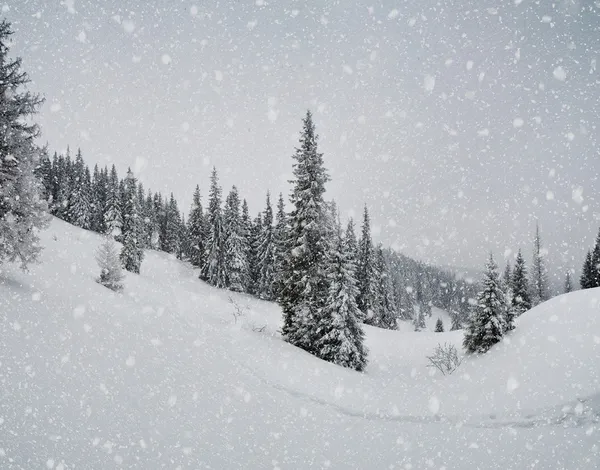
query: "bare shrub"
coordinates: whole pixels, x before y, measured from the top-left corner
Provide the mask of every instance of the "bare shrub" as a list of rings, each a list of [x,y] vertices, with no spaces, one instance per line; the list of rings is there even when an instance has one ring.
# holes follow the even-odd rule
[[[434,367],[440,371],[444,375],[450,375],[459,367],[462,362],[462,357],[460,357],[455,346],[451,344],[445,343],[443,345],[439,344],[434,351],[433,355],[427,357],[430,363],[427,367]]]
[[[232,314],[234,318],[234,321],[237,325],[238,318],[245,316],[247,309],[247,307],[241,306],[233,297],[229,296],[228,299],[229,303],[233,306],[233,310]]]

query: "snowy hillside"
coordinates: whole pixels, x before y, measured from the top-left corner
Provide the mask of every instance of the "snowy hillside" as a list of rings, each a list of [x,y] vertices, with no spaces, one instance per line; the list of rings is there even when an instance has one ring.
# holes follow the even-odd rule
[[[245,469],[351,468],[520,469],[597,469],[600,459],[600,288],[577,292],[552,299],[520,317],[515,331],[483,357],[467,358],[455,374],[445,377],[427,367],[427,356],[440,341],[461,345],[462,332],[439,333],[366,329],[370,357],[364,375],[326,363],[279,340],[281,313],[277,305],[212,288],[198,280],[194,270],[164,253],[148,252],[140,275],[127,274],[124,293],[118,295],[94,282],[98,270],[93,256],[101,237],[55,219],[43,236],[42,262],[25,273],[4,264],[0,273],[0,469],[194,468]],[[449,318],[436,309],[427,328],[431,330],[439,315],[449,328]],[[245,314],[236,320],[233,314],[237,309]]]

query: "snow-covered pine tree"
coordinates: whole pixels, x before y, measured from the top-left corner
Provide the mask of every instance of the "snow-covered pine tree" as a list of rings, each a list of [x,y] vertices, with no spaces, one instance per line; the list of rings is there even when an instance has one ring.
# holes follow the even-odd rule
[[[65,221],[69,222],[68,208],[70,196],[72,189],[72,185],[71,170],[72,166],[69,153],[69,148],[67,148],[67,156],[60,155],[58,159],[58,170],[55,172],[57,180],[57,193],[53,207],[55,215]]]
[[[85,229],[89,229],[91,224],[92,206],[90,200],[90,184],[86,172],[86,167],[82,157],[81,149],[78,149],[75,161],[72,168],[72,192],[69,200],[68,209],[68,218],[71,223],[77,226]]]
[[[503,275],[502,279],[505,286],[510,287],[511,283],[512,275],[511,269],[510,262],[508,259],[507,261]]]
[[[181,215],[179,211],[177,202],[172,192],[170,195],[169,202],[165,201],[163,228],[161,249],[166,252],[177,256],[178,258],[181,254],[180,246],[181,244]]]
[[[180,219],[181,221],[179,231],[179,241],[178,250],[176,254],[177,258],[181,260],[189,260],[190,255],[191,251],[191,239],[189,233],[189,229],[185,219],[185,215],[181,212]]]
[[[273,287],[273,299],[277,300],[281,292],[283,281],[283,261],[286,251],[287,229],[287,215],[285,211],[285,205],[282,193],[280,193],[277,205],[277,218],[273,234],[273,243],[274,247],[273,260],[273,270],[274,274]]]
[[[515,311],[515,315],[519,316],[523,313],[531,308],[530,292],[525,261],[520,250],[519,249],[512,274],[510,286],[511,286],[513,298],[512,303]]]
[[[284,260],[284,285],[279,301],[283,310],[283,320],[282,335],[286,341],[316,355],[316,345],[320,338],[316,329],[328,296],[329,284],[326,271],[329,244],[325,238],[327,225],[327,205],[324,200],[325,184],[329,179],[327,172],[324,167],[322,154],[318,152],[317,144],[318,140],[311,114],[309,111],[303,121],[303,131],[300,138],[300,144],[294,156],[293,181],[293,188],[290,200],[292,208],[289,218],[289,236],[287,246],[288,251]]]
[[[210,284],[220,288],[226,287],[225,256],[223,226],[221,204],[221,197],[222,191],[218,183],[218,177],[216,169],[214,167],[211,176],[211,184],[209,194],[209,202],[207,216],[207,220],[210,232],[207,241],[207,255],[206,262],[201,272],[201,278]]]
[[[592,283],[593,273],[592,255],[591,251],[588,251],[585,260],[582,270],[582,273],[580,279],[580,285],[581,289],[588,289],[593,287]]]
[[[51,207],[53,195],[53,179],[52,164],[48,154],[47,146],[46,146],[40,150],[39,162],[36,168],[36,175],[41,183],[41,196],[46,202],[47,200],[48,207]]]
[[[381,243],[376,250],[376,263],[377,283],[376,287],[378,291],[377,296],[378,301],[377,318],[378,316],[377,326],[383,328],[392,330],[397,329],[398,314],[396,308],[396,303],[393,294],[392,285],[384,252]]]
[[[122,234],[123,240],[123,245],[120,256],[123,267],[128,271],[139,274],[141,265],[144,255],[142,238],[143,234],[142,222],[139,213],[138,201],[136,193],[136,180],[131,169],[128,169],[127,175],[125,179],[123,199],[124,205],[122,212],[124,215]]]
[[[244,292],[249,293],[253,287],[251,284],[252,269],[251,264],[253,260],[254,251],[252,249],[253,225],[250,217],[248,205],[246,199],[243,199],[242,203],[241,218],[241,222],[245,256],[247,261],[246,266],[246,270],[244,274],[244,278],[246,283],[244,287]]]
[[[106,233],[114,237],[118,237],[121,235],[123,227],[122,211],[121,206],[121,198],[119,180],[116,168],[113,164],[112,166],[107,186],[107,198],[104,216],[104,220],[106,231]]]
[[[415,280],[416,290],[415,294],[416,312],[418,313],[415,317],[416,321],[415,328],[415,332],[425,328],[425,317],[432,317],[432,308],[429,301],[427,299],[425,291],[425,286],[424,275],[421,271],[416,274],[416,282]]]
[[[322,314],[318,316],[318,324],[316,333],[317,339],[315,346],[316,355],[323,359],[341,366],[361,371],[366,367],[368,351],[364,344],[364,333],[359,319],[360,313],[356,303],[356,297],[358,293],[355,276],[355,266],[350,254],[352,239],[342,238],[341,227],[337,222],[334,238],[329,256],[328,271],[329,286],[327,299]]]
[[[600,230],[596,239],[594,248],[592,252],[591,263],[592,271],[591,269],[590,287],[600,287]]]
[[[259,287],[260,273],[258,259],[258,251],[260,244],[260,235],[262,232],[262,213],[258,213],[254,220],[252,221],[249,233],[248,242],[248,277],[247,292],[253,295],[257,295]]]
[[[498,268],[491,254],[486,266],[482,289],[477,298],[477,304],[473,309],[469,318],[464,337],[463,344],[468,353],[485,353],[495,344],[501,340],[505,330],[505,300],[498,273]]]
[[[100,275],[96,282],[114,291],[118,291],[122,290],[124,277],[122,270],[118,252],[118,248],[112,237],[106,234],[96,253],[96,260],[100,268]]]
[[[237,187],[233,186],[226,199],[224,214],[223,232],[224,234],[224,254],[225,258],[224,267],[225,271],[226,287],[231,290],[237,292],[243,292],[247,282],[245,278],[247,270],[247,260],[240,211],[240,201]]]
[[[542,247],[539,225],[536,224],[536,232],[534,242],[533,263],[532,267],[530,289],[531,287],[531,301],[533,307],[549,299],[547,272],[544,259],[544,253]]]
[[[47,205],[42,198],[42,186],[35,174],[40,152],[34,141],[39,135],[38,125],[31,123],[31,119],[36,113],[43,99],[23,89],[30,82],[27,74],[21,70],[21,58],[12,60],[7,56],[12,32],[9,23],[5,20],[0,23],[0,107],[2,111],[0,115],[0,264],[5,261],[19,261],[24,270],[29,263],[36,261],[40,251],[38,232],[48,224]]]
[[[194,266],[202,269],[205,260],[204,217],[203,209],[201,201],[201,195],[199,185],[197,185],[194,192],[192,203],[188,219],[188,225],[191,244],[190,262]]]
[[[436,320],[435,331],[436,333],[443,332],[444,332],[444,326],[442,321],[441,318],[438,317],[437,322]]]
[[[452,319],[450,331],[454,331],[462,329],[462,326],[461,317],[457,311],[452,309],[451,314],[451,321]]]
[[[151,244],[154,250],[161,250],[162,239],[163,237],[164,220],[165,212],[161,193],[155,193],[152,198],[152,205],[153,209],[152,212],[153,218],[152,222],[153,226],[151,238]]]
[[[106,231],[104,216],[107,200],[108,173],[106,169],[99,169],[97,164],[95,165],[92,178],[90,197],[91,209],[91,216],[90,229],[95,232],[104,234]]]
[[[270,200],[270,193],[267,193],[266,200],[266,206],[263,213],[262,224],[262,229],[260,234],[257,255],[257,260],[259,268],[259,274],[257,295],[262,299],[267,300],[275,300],[274,284],[275,266],[274,267],[275,246],[273,220],[273,213]]]
[[[362,232],[358,247],[357,279],[359,292],[357,303],[362,314],[361,320],[368,324],[372,324],[376,321],[377,299],[377,295],[375,285],[375,256],[374,249],[371,237],[370,219],[367,207],[365,205],[363,217]]]
[[[564,293],[569,293],[573,291],[573,287],[571,277],[571,273],[569,269],[567,269],[566,272],[565,276]]]

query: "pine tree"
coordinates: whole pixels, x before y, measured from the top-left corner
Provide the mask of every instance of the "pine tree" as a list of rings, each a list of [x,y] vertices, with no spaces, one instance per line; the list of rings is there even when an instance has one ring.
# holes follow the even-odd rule
[[[506,264],[502,279],[505,286],[510,287],[511,284],[512,274],[509,260],[507,260],[507,264]]]
[[[136,196],[136,181],[130,168],[125,179],[124,192],[124,206],[122,212],[124,216],[122,236],[123,236],[123,246],[120,254],[120,258],[124,268],[128,271],[139,274],[142,261],[144,256],[142,239],[143,235],[143,231],[141,218],[139,214],[138,200]]]
[[[586,257],[583,267],[582,272],[580,279],[580,283],[581,289],[588,289],[593,287],[592,281],[593,275],[593,266],[592,255],[591,251],[588,251]]]
[[[564,289],[564,293],[569,293],[573,291],[573,288],[571,279],[571,275],[570,270],[566,270],[565,279]]]
[[[90,200],[90,184],[89,177],[86,171],[86,167],[82,157],[81,151],[79,148],[72,169],[72,191],[68,207],[68,217],[70,222],[77,226],[89,230],[91,223],[92,208]]]
[[[277,300],[280,296],[283,285],[283,262],[286,251],[287,229],[287,215],[285,211],[285,205],[283,196],[280,192],[277,207],[277,219],[273,234],[273,299]]]
[[[262,229],[259,238],[259,242],[257,254],[257,260],[259,268],[258,289],[257,295],[262,299],[267,300],[271,300],[275,299],[274,283],[275,269],[275,246],[273,220],[273,214],[270,199],[270,194],[267,193],[265,209],[263,213],[262,224]]]
[[[519,249],[512,274],[510,285],[512,292],[512,306],[514,307],[515,313],[518,316],[531,308],[530,291],[527,276],[527,271],[524,258],[523,258],[521,250]]]
[[[250,263],[254,262],[254,251],[252,247],[253,226],[250,218],[248,205],[246,199],[243,198],[241,216],[241,223],[245,257],[247,261],[244,276],[245,281],[244,292],[250,293],[253,287],[252,282],[252,277],[253,269]]]
[[[192,203],[188,219],[189,234],[191,241],[191,250],[190,261],[192,265],[201,269],[204,265],[205,257],[205,241],[204,237],[205,233],[204,228],[204,215],[201,201],[201,197],[199,185],[197,185],[194,192]]]
[[[454,331],[462,329],[461,315],[459,310],[460,308],[458,304],[459,300],[455,300],[452,304],[450,311],[451,319],[452,321],[450,331]]]
[[[592,268],[591,273],[590,283],[590,287],[600,287],[600,230],[596,239],[594,248],[592,252],[591,263]]]
[[[358,292],[354,275],[355,267],[351,257],[349,244],[353,243],[351,237],[342,238],[341,229],[338,222],[334,237],[335,242],[331,251],[328,272],[329,286],[327,299],[322,314],[318,318],[319,322],[316,333],[317,339],[315,347],[317,356],[323,359],[341,366],[361,371],[366,367],[368,350],[364,345],[364,334],[359,320],[360,312],[356,303],[356,297]]]
[[[121,205],[121,197],[119,180],[115,166],[113,164],[107,186],[107,199],[104,217],[104,222],[106,230],[106,233],[116,238],[120,236],[122,232],[123,224]]]
[[[243,292],[247,283],[245,276],[247,269],[247,261],[240,212],[240,201],[237,188],[233,186],[226,200],[224,214],[224,222],[223,226],[224,238],[224,254],[225,258],[224,265],[226,282],[226,286],[231,290],[237,292]]]
[[[5,20],[0,23],[0,110],[0,188],[0,263],[18,261],[24,270],[29,263],[36,261],[40,252],[38,232],[48,224],[48,218],[46,214],[47,204],[42,198],[42,186],[35,173],[40,153],[40,149],[34,143],[39,134],[38,126],[31,123],[31,119],[36,113],[42,101],[38,96],[24,90],[29,82],[27,74],[21,71],[21,59],[8,59],[8,50],[12,32],[9,23]]]
[[[49,207],[52,205],[53,193],[53,177],[52,164],[48,154],[47,147],[43,147],[40,152],[39,162],[35,173],[42,185],[41,197],[47,202]]]
[[[122,271],[117,246],[112,237],[106,234],[102,243],[99,247],[96,253],[96,259],[101,271],[97,282],[110,289],[116,291],[122,290],[124,277]]]
[[[165,252],[176,255],[179,259],[181,256],[181,235],[182,226],[181,215],[179,211],[177,202],[172,192],[169,199],[169,201],[165,204],[161,249]]]
[[[505,330],[505,309],[504,294],[502,290],[496,264],[491,254],[486,266],[482,291],[478,294],[477,303],[470,315],[463,342],[463,345],[468,353],[485,353],[495,344],[501,340]]]
[[[218,182],[218,175],[215,167],[211,175],[211,185],[209,195],[209,203],[207,217],[210,231],[207,242],[207,255],[206,262],[201,272],[201,278],[210,284],[220,288],[226,287],[225,257],[224,238],[221,205],[221,196],[222,192]]]
[[[66,157],[62,154],[58,157],[56,170],[54,170],[54,176],[56,180],[56,194],[53,200],[53,214],[65,221],[70,222],[69,218],[68,209],[70,196],[72,189],[72,182],[71,173],[72,165],[70,159],[69,150],[67,147],[67,153]]]
[[[531,286],[531,298],[532,306],[535,306],[549,299],[547,274],[539,229],[539,225],[536,225],[536,234],[534,240],[534,246],[532,274],[530,288]]]
[[[316,329],[328,296],[329,284],[326,271],[328,243],[325,238],[326,230],[327,205],[324,200],[325,184],[329,179],[327,172],[324,167],[322,154],[318,152],[317,143],[318,139],[311,113],[307,111],[299,144],[294,157],[295,162],[293,171],[294,177],[291,197],[292,211],[289,216],[289,225],[288,252],[284,260],[284,285],[279,301],[283,309],[284,318],[282,330],[283,338],[288,342],[316,355],[316,345],[320,338]]]
[[[358,306],[362,313],[361,319],[366,323],[371,324],[376,321],[377,299],[377,295],[374,284],[375,274],[375,268],[374,249],[370,232],[370,220],[367,207],[365,205],[363,218],[362,233],[358,248],[358,263],[357,278],[359,293],[357,300]]]
[[[377,326],[387,329],[397,329],[397,319],[398,315],[396,309],[396,303],[393,296],[392,286],[384,253],[380,244],[376,251],[376,265],[377,297],[378,301],[377,312]]]
[[[90,197],[91,209],[91,214],[90,229],[98,233],[106,233],[106,228],[104,218],[104,214],[106,209],[107,199],[108,175],[107,171],[99,169],[97,165],[95,165],[92,178]]]
[[[180,217],[181,221],[179,231],[179,243],[178,250],[176,255],[178,259],[183,260],[189,260],[191,252],[191,238],[189,233],[189,229],[185,219],[185,215],[182,213]]]
[[[441,318],[438,317],[437,322],[436,320],[435,331],[436,333],[443,332],[444,332],[444,326],[442,321]]]
[[[258,258],[258,252],[260,245],[260,238],[262,231],[263,222],[262,221],[262,213],[259,213],[252,222],[250,228],[248,240],[248,269],[247,292],[253,295],[258,295],[260,276],[260,272]]]

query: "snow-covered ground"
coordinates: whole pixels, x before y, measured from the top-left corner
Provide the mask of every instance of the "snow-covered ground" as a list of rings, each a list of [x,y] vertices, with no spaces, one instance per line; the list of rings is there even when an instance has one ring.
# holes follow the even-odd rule
[[[440,341],[460,345],[462,332],[411,332],[409,327],[397,332],[366,328],[371,360],[364,375],[325,363],[281,341],[277,332],[282,317],[278,305],[215,289],[199,281],[193,269],[163,253],[148,252],[140,275],[127,274],[125,291],[118,295],[93,282],[98,272],[93,253],[101,238],[55,219],[43,236],[42,262],[25,273],[12,266],[2,266],[0,274],[0,469],[52,469],[156,468],[271,469],[327,468],[344,469],[432,468],[437,469],[600,469],[600,288],[557,297],[522,316],[513,334],[483,357],[466,358],[456,374],[444,376],[427,367],[427,356]],[[428,324],[430,331],[439,315],[449,328],[449,317],[436,310]],[[233,312],[238,308],[246,313],[236,321]]]

